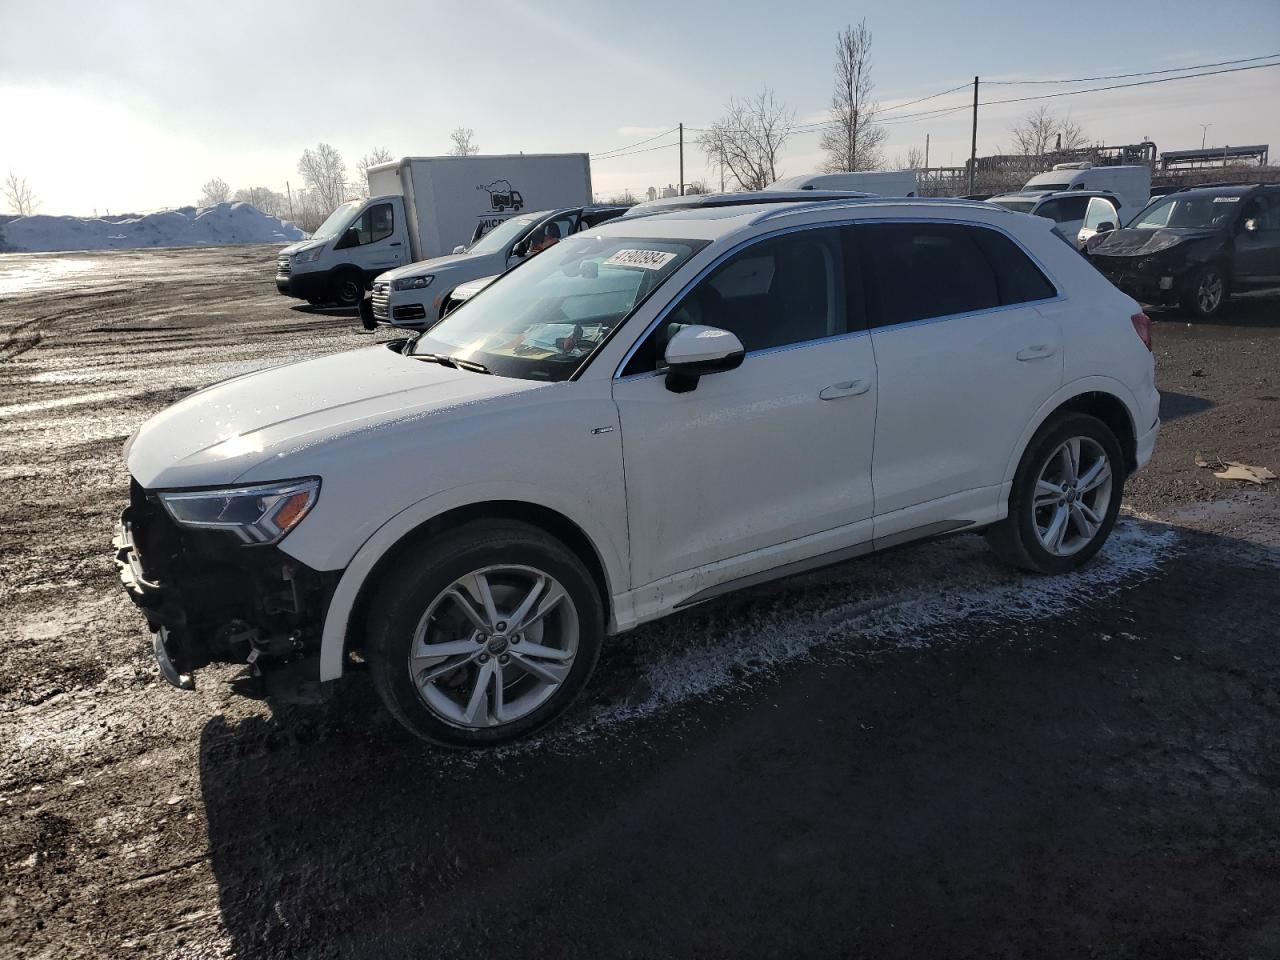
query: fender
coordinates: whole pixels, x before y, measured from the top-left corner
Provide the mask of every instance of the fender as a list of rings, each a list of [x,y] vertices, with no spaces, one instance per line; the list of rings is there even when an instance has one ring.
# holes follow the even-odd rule
[[[319,680],[326,681],[342,677],[345,643],[350,617],[361,588],[379,560],[405,536],[435,517],[457,508],[494,501],[516,501],[553,510],[576,524],[593,544],[603,565],[609,594],[617,596],[630,581],[624,545],[616,543],[606,528],[593,519],[584,518],[584,506],[590,501],[571,501],[532,484],[504,482],[469,484],[442,491],[416,502],[389,519],[361,545],[346,567],[332,597],[323,626],[320,656]]]
[[[1139,417],[1139,406],[1132,390],[1121,381],[1106,376],[1089,376],[1064,384],[1042,404],[1028,423],[1017,443],[1007,464],[1000,495],[1002,504],[1007,504],[1008,491],[1022,457],[1033,436],[1053,412],[1065,403],[1081,395],[1089,393],[1106,393],[1115,396],[1124,404],[1133,425],[1135,437],[1141,435],[1138,425]]]

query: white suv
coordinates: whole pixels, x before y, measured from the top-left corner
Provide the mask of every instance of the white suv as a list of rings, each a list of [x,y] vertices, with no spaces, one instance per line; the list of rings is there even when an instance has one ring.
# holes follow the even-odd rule
[[[613,223],[570,238],[504,275],[421,336],[238,377],[195,393],[147,422],[125,448],[134,488],[116,540],[122,579],[156,631],[155,650],[164,676],[181,687],[208,661],[246,662],[278,690],[337,680],[359,653],[389,710],[420,737],[455,746],[491,745],[534,730],[562,712],[586,683],[606,636],[733,590],[925,537],[981,528],[1001,557],[1035,572],[1064,573],[1093,557],[1112,530],[1126,477],[1149,459],[1159,424],[1147,317],[1051,231],[1051,222],[975,202],[873,199],[682,210]]]

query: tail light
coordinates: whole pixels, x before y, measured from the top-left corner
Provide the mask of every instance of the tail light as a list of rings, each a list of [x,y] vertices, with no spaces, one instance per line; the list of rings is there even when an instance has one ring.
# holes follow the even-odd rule
[[[1152,350],[1151,319],[1144,313],[1140,312],[1131,316],[1131,320],[1136,334],[1149,351]]]

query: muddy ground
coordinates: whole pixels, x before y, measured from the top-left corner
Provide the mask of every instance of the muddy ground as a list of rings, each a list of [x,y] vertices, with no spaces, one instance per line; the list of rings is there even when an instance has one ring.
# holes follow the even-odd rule
[[[490,756],[439,753],[412,740],[381,712],[364,676],[347,679],[323,707],[279,709],[231,693],[234,667],[201,671],[195,693],[179,693],[158,679],[142,622],[119,588],[108,550],[112,524],[128,493],[119,447],[141,421],[187,391],[247,369],[371,343],[349,316],[300,309],[273,291],[272,248],[0,256],[0,927],[2,957],[916,957],[1264,958],[1280,956],[1280,486],[1245,490],[1193,465],[1197,450],[1280,469],[1280,300],[1249,299],[1212,324],[1158,314],[1155,332],[1166,425],[1152,465],[1128,485],[1128,513],[1105,552],[1082,573],[1046,581],[1003,569],[973,535],[920,545],[736,596],[619,637],[608,646],[589,696],[550,734]]]

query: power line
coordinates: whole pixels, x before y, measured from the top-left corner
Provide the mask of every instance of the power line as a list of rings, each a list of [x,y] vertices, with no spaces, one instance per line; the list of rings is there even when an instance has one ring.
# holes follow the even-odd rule
[[[632,144],[597,152],[589,155],[593,158],[608,158],[609,155],[628,150],[635,147],[648,143],[670,134],[676,132],[677,127],[673,127],[668,130]]]
[[[610,160],[632,155],[650,152],[651,151],[671,148],[679,146],[676,142],[655,145],[654,146],[606,156],[592,155],[590,159],[597,160]]]
[[[1123,74],[1064,79],[1015,80],[1011,81],[983,80],[984,85],[1010,85],[1055,84],[1085,82],[1090,82],[1174,73],[1247,63],[1271,59],[1280,55],[1279,53],[1268,55],[1172,68]]]

